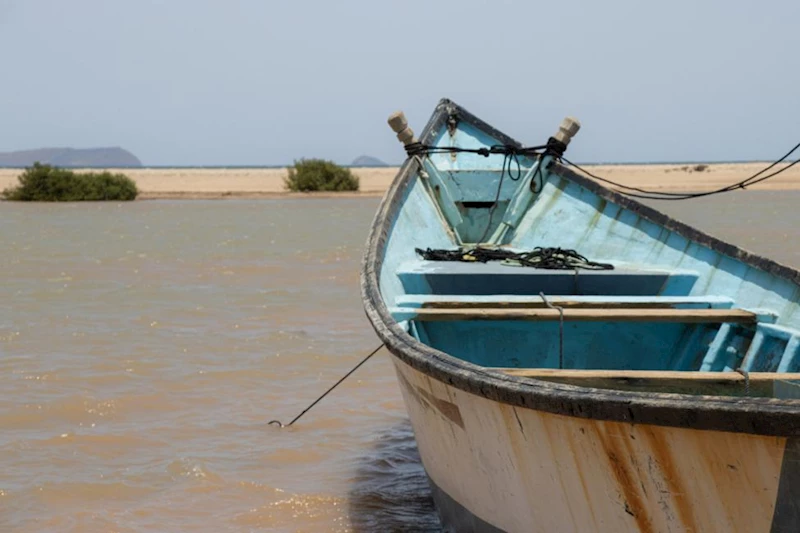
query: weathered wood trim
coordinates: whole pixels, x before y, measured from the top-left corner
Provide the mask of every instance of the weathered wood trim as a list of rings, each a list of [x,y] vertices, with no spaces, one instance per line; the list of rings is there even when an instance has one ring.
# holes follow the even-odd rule
[[[582,387],[656,393],[661,392],[681,394],[768,397],[782,397],[775,392],[774,384],[779,381],[800,380],[800,373],[752,372],[745,376],[737,372],[650,371],[557,369],[517,369],[509,368],[500,370],[510,375]]]
[[[407,159],[380,204],[367,239],[361,274],[361,290],[366,314],[378,335],[393,355],[403,362],[435,379],[463,390],[501,403],[574,417],[642,423],[667,426],[781,436],[800,436],[800,402],[793,400],[644,393],[587,388],[513,376],[465,362],[421,343],[404,331],[392,317],[381,297],[378,280],[388,236],[417,166],[413,159]],[[800,280],[800,272],[743,250],[692,228],[640,203],[609,190],[560,166],[556,166],[555,172],[566,179],[575,181],[607,199],[677,232],[689,239],[796,283]],[[456,112],[460,118],[488,132],[496,131],[451,101],[445,99],[440,102],[420,137],[421,142],[430,143],[438,128],[444,125],[448,113]],[[505,143],[507,136],[498,136]]]
[[[563,321],[608,322],[644,322],[695,323],[728,323],[755,324],[757,320],[756,314],[740,309],[694,309],[598,308],[565,308],[563,312]],[[557,309],[544,308],[540,309],[518,309],[472,308],[464,309],[450,308],[446,309],[426,308],[412,309],[413,315],[408,318],[423,321],[489,320],[556,321],[562,319],[562,313]]]
[[[730,308],[734,303],[734,299],[717,296],[617,296],[610,297],[577,295],[553,295],[546,298],[549,303],[560,307],[591,308],[671,308],[679,306],[704,306],[708,308]],[[397,297],[396,307],[429,308],[539,308],[547,307],[541,296],[507,295],[471,295],[408,294]]]
[[[672,298],[645,300],[619,300],[615,301],[583,300],[567,297],[558,297],[548,296],[547,300],[552,305],[567,308],[600,309],[611,309],[618,308],[631,309],[635,308],[652,309],[670,309],[680,305],[714,305],[722,302],[708,301],[701,298],[688,298],[682,299],[678,297]],[[500,309],[536,309],[548,307],[540,297],[532,297],[528,299],[511,300],[449,301],[442,300],[423,302],[419,307],[434,309],[461,309],[484,308],[489,309],[493,308]]]
[[[498,370],[514,376],[540,378],[555,377],[573,379],[594,379],[598,378],[627,379],[648,379],[652,380],[665,379],[675,379],[699,381],[709,380],[714,381],[720,381],[745,382],[745,376],[738,372],[715,372],[681,371],[599,370],[567,369],[537,368],[498,368]],[[751,382],[761,381],[788,380],[800,380],[800,373],[752,372],[747,377]]]

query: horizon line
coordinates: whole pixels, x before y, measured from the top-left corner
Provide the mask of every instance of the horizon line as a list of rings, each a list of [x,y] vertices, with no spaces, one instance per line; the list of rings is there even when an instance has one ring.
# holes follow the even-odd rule
[[[96,165],[50,165],[62,168],[82,169],[86,168],[99,169],[268,169],[289,168],[294,164],[256,165],[221,164],[203,165],[172,165],[168,164],[160,165],[147,165],[143,164],[138,166],[124,165],[112,165],[108,166]],[[755,160],[694,160],[672,161],[623,161],[575,162],[579,165],[592,166],[607,166],[612,165],[621,166],[656,165],[731,164],[763,163],[770,164],[775,161],[757,159]],[[358,165],[338,164],[338,166],[349,168],[400,168],[404,162],[398,164],[374,165]],[[0,165],[0,169],[25,169],[29,166],[16,166]],[[784,163],[791,163],[791,161],[784,161]]]

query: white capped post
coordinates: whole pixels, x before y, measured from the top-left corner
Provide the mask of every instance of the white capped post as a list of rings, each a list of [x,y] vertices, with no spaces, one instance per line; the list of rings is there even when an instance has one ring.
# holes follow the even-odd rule
[[[398,140],[405,145],[408,145],[417,142],[412,129],[408,126],[408,122],[403,112],[402,111],[398,111],[391,114],[388,119],[388,123],[392,129],[397,135]]]
[[[581,126],[579,121],[573,117],[566,117],[562,122],[557,133],[554,135],[554,139],[564,144],[565,146],[568,145],[573,136],[578,132]]]

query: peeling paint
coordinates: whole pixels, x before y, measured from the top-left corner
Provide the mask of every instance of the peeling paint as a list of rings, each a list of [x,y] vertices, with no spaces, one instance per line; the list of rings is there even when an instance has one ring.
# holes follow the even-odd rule
[[[464,423],[458,406],[451,402],[437,398],[433,394],[422,388],[411,384],[402,374],[398,374],[399,381],[409,394],[425,406],[436,411],[443,416],[461,428],[465,429]]]

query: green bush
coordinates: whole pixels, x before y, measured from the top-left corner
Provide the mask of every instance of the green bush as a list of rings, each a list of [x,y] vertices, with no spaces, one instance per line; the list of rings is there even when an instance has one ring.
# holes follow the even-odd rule
[[[0,193],[5,200],[18,201],[71,201],[134,200],[138,194],[138,190],[134,181],[122,174],[113,174],[106,171],[98,173],[78,173],[68,170],[41,164],[37,162],[32,167],[28,167],[19,177],[19,185],[5,190]]]
[[[330,161],[318,159],[303,159],[294,162],[294,166],[288,168],[288,175],[285,181],[285,186],[288,190],[298,192],[323,191],[357,191],[359,187],[359,179],[347,168],[341,167]]]

